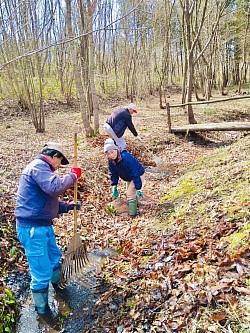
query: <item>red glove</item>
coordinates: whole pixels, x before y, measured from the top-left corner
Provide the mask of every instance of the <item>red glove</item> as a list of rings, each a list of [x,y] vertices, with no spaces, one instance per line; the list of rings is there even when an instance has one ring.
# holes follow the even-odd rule
[[[81,168],[77,167],[72,167],[71,170],[71,172],[75,174],[77,178],[80,178],[82,173]]]

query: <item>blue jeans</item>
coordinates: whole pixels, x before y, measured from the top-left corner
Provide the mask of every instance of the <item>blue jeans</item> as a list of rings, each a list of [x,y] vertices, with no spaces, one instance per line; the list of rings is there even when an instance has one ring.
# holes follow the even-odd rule
[[[59,264],[62,254],[59,248],[56,243],[55,234],[52,226],[24,227],[18,227],[17,225],[16,231],[20,242],[24,248],[26,257],[28,261],[31,277],[31,290],[39,290],[47,288],[53,273],[53,269],[55,269]]]

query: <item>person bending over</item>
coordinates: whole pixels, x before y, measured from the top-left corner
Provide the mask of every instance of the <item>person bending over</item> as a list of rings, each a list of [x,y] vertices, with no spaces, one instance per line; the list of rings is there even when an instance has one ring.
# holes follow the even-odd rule
[[[137,213],[137,197],[143,198],[142,187],[142,177],[145,171],[141,164],[133,155],[129,153],[125,150],[121,151],[115,143],[112,138],[105,139],[104,148],[104,152],[108,159],[108,164],[111,180],[111,184],[113,189],[112,194],[112,198],[116,198],[120,195],[117,189],[119,178],[127,182],[127,196],[129,211],[130,216],[135,216]]]
[[[138,134],[137,130],[136,130],[132,121],[132,115],[138,112],[138,110],[135,104],[134,103],[130,103],[129,105],[118,109],[113,112],[108,118],[103,126],[103,127],[109,136],[115,141],[116,145],[118,145],[121,151],[126,150],[126,143],[123,137],[125,130],[128,128],[136,138],[140,141],[142,141],[141,137]]]

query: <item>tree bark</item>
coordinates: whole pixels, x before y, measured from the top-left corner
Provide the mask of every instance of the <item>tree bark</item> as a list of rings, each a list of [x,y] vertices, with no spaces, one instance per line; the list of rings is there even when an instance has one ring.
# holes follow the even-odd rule
[[[79,66],[79,62],[77,56],[77,52],[75,44],[74,44],[72,48],[73,65],[74,71],[75,82],[80,104],[80,110],[85,131],[86,136],[88,137],[92,135],[93,135],[93,130],[90,125],[86,110],[86,105],[85,96],[82,84],[81,77],[81,71]],[[67,10],[66,17],[66,21],[69,37],[73,36],[72,22],[71,15],[72,8],[71,10],[71,0],[66,0],[66,6]]]

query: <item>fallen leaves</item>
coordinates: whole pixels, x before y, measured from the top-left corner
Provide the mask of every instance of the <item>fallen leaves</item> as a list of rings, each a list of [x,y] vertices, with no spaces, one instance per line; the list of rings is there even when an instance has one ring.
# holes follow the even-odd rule
[[[123,333],[140,332],[180,332],[188,327],[194,327],[206,312],[206,323],[203,328],[197,324],[197,333],[218,332],[218,325],[228,325],[231,310],[243,321],[243,301],[249,297],[250,257],[248,243],[242,244],[250,234],[245,232],[235,239],[230,236],[241,231],[242,225],[249,220],[249,200],[242,189],[242,201],[236,200],[233,190],[231,200],[225,200],[222,193],[228,193],[229,189],[224,183],[225,178],[230,179],[230,174],[226,167],[231,159],[217,161],[212,159],[208,169],[204,171],[206,176],[204,189],[190,196],[186,205],[181,206],[182,197],[175,202],[159,202],[160,196],[175,185],[174,181],[181,176],[177,168],[186,164],[188,170],[191,162],[201,155],[210,154],[213,148],[191,144],[183,140],[170,142],[159,139],[151,150],[161,154],[160,166],[153,159],[153,154],[130,141],[127,148],[149,169],[146,173],[145,200],[140,202],[141,215],[132,220],[127,216],[125,204],[121,215],[105,208],[111,204],[110,191],[110,184],[106,160],[102,153],[104,136],[100,135],[86,140],[79,138],[79,164],[83,170],[83,175],[78,184],[78,199],[83,203],[78,215],[78,232],[89,241],[90,246],[95,249],[111,248],[118,255],[109,258],[102,264],[102,270],[98,275],[101,281],[108,282],[110,289],[99,298],[92,311],[94,323],[87,332],[119,332]],[[0,218],[4,217],[5,228],[1,228],[1,264],[4,269],[13,269],[13,265],[17,265],[18,269],[27,269],[27,264],[21,250],[15,258],[12,248],[19,246],[15,238],[13,213],[14,207],[14,196],[21,167],[30,159],[34,157],[34,147],[29,143],[29,149],[15,149],[16,155],[14,173],[12,161],[5,164],[7,176],[3,185],[7,192],[1,196]],[[72,233],[73,227],[73,217],[69,214],[58,218],[54,224],[59,245],[64,250]],[[233,176],[238,179],[237,188],[243,183],[249,184],[242,177],[243,164],[236,158]],[[223,172],[223,178],[210,174],[209,168],[217,164]],[[35,142],[36,148],[41,144],[31,133],[27,133],[27,142]],[[73,190],[68,190],[61,199],[68,201],[73,198]],[[168,214],[176,208],[181,207],[173,216],[172,223],[168,222]],[[125,194],[125,186],[120,183],[121,193]],[[169,166],[171,160],[171,170],[165,170],[164,163]],[[232,240],[237,245],[232,252]],[[26,160],[19,159],[25,153]],[[15,178],[9,177],[11,171]],[[250,151],[246,146],[246,155]],[[64,168],[59,173],[65,174]],[[195,171],[199,173],[199,165]],[[155,227],[158,222],[157,231]]]

